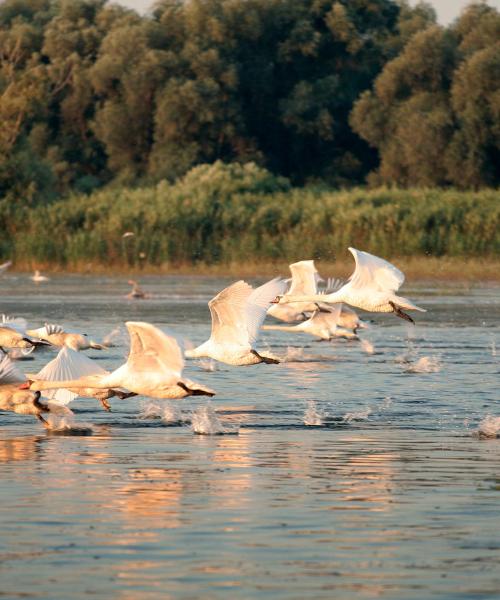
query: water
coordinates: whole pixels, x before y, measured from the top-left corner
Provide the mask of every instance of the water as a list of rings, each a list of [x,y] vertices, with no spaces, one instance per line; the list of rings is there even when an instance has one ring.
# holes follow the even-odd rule
[[[462,289],[405,289],[405,294],[430,311],[416,316],[416,328],[390,315],[375,315],[366,337],[377,351],[369,355],[358,342],[339,340],[329,343],[280,332],[263,332],[261,348],[287,359],[283,364],[236,368],[219,364],[188,362],[185,374],[219,392],[210,403],[222,426],[238,435],[194,435],[191,425],[192,414],[207,406],[206,397],[179,400],[177,411],[161,401],[139,398],[111,399],[112,413],[106,413],[95,399],[77,400],[70,405],[77,424],[93,427],[90,435],[49,435],[33,418],[0,412],[0,597],[50,599],[103,597],[116,600],[250,598],[439,598],[452,600],[497,598],[500,586],[498,522],[500,518],[499,359],[496,352],[500,338],[500,300],[498,288]],[[207,301],[229,281],[194,277],[143,277],[140,285],[156,297],[142,301],[126,301],[127,278],[56,277],[37,287],[24,276],[6,275],[0,281],[0,313],[25,317],[32,327],[59,322],[98,341],[112,333],[112,349],[86,352],[106,369],[119,365],[127,354],[125,320],[148,320],[196,345],[208,337],[210,329]],[[56,354],[42,350],[17,363],[25,372],[36,372]],[[423,358],[439,360],[439,369],[408,373],[398,356],[413,364]],[[321,416],[322,425],[308,426],[304,421],[308,406]],[[157,407],[146,416],[144,407],[153,401]]]

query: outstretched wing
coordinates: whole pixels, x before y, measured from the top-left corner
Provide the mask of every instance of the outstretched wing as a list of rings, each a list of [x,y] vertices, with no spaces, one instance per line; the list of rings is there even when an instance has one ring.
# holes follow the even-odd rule
[[[247,345],[249,344],[246,312],[246,308],[248,300],[253,291],[252,287],[247,283],[241,280],[227,287],[214,297],[208,304],[211,313],[212,321],[211,339],[218,344],[226,344]]]
[[[64,381],[73,380],[93,375],[103,375],[107,372],[99,365],[83,354],[64,346],[59,352],[55,359],[45,365],[34,378],[49,381]],[[67,404],[77,397],[75,393],[65,389],[43,390],[42,395],[61,404]]]
[[[22,383],[26,381],[26,379],[23,373],[21,373],[5,353],[3,356],[0,352],[0,384]]]
[[[317,292],[317,284],[319,280],[321,280],[314,264],[314,260],[304,260],[288,265],[292,274],[292,282],[289,290],[286,294],[290,295],[315,295]]]
[[[45,327],[46,335],[58,334],[59,333],[64,333],[64,330],[62,326],[57,324],[47,324],[46,322]]]
[[[286,288],[286,281],[278,277],[253,290],[248,298],[245,309],[246,327],[247,329],[248,341],[252,347],[255,344],[258,338],[262,324],[273,299],[277,296],[283,294]]]
[[[374,288],[379,291],[388,291],[393,292],[397,291],[404,281],[404,274],[392,264],[380,258],[366,252],[360,251],[350,247],[349,250],[353,255],[356,263],[356,267],[354,272],[350,279],[351,287],[360,289],[369,287]]]
[[[184,361],[181,350],[177,341],[174,337],[166,334],[155,326],[145,322],[126,322],[131,344],[127,363],[132,371],[144,373],[161,374],[163,379],[170,375],[172,379],[181,377]]]

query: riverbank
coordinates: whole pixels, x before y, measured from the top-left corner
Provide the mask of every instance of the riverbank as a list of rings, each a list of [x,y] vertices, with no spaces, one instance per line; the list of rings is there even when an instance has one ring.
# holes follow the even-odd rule
[[[271,262],[249,262],[207,265],[201,264],[179,264],[145,265],[141,267],[128,267],[121,265],[108,265],[83,261],[70,265],[63,266],[46,263],[35,263],[31,261],[22,261],[14,264],[9,273],[29,273],[37,268],[48,274],[62,274],[66,273],[81,274],[120,275],[137,278],[150,275],[181,275],[229,277],[234,279],[239,278],[272,277],[279,275],[289,277],[288,263],[283,261]],[[500,284],[500,258],[414,257],[386,257],[406,274],[406,284],[422,284],[426,282],[441,283],[468,286],[474,284]],[[348,255],[345,260],[331,261],[316,260],[317,269],[324,278],[331,277],[347,278],[353,272],[354,262]],[[311,258],[304,255],[304,259]]]

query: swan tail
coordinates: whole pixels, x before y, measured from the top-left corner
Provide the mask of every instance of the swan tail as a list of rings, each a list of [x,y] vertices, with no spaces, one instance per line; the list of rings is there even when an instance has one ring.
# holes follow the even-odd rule
[[[395,296],[394,304],[398,306],[403,309],[409,310],[413,310],[421,312],[427,312],[427,310],[420,307],[416,305],[412,302],[406,298],[398,296]]]

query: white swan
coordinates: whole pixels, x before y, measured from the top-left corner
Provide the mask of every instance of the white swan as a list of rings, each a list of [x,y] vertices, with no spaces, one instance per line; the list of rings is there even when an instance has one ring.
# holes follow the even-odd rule
[[[90,348],[100,350],[104,349],[106,347],[91,340],[90,340],[86,334],[71,333],[65,332],[62,326],[54,324],[46,324],[42,327],[37,329],[29,330],[26,332],[29,336],[43,340],[55,346],[59,347],[66,346],[76,351],[85,350]]]
[[[149,323],[139,322],[127,322],[126,324],[130,337],[130,350],[126,363],[111,373],[103,375],[92,375],[73,380],[59,381],[29,381],[29,389],[41,391],[46,389],[69,388],[95,388],[100,389],[123,388],[141,395],[157,398],[181,398],[192,395],[202,395],[213,396],[216,392],[204,386],[181,376],[184,363],[181,351],[175,338],[166,334]]]
[[[40,402],[40,392],[26,389],[20,389],[20,384],[26,383],[26,378],[13,364],[11,360],[5,354],[0,359],[0,410],[11,411],[19,414],[35,416],[45,427],[49,428],[49,425],[41,414],[50,412],[58,414],[71,415],[74,413],[65,407],[58,406],[51,403],[44,403]]]
[[[15,328],[15,323],[14,326],[0,325],[0,348],[13,348],[32,349],[39,346],[47,346],[51,345],[45,341],[39,341],[31,339],[31,337],[17,328]]]
[[[262,329],[269,330],[276,330],[297,333],[306,333],[324,340],[330,340],[336,337],[340,337],[348,339],[359,339],[355,333],[347,329],[337,326],[341,311],[341,306],[339,305],[327,310],[318,310],[307,320],[293,326],[275,325],[265,325]]]
[[[49,281],[50,278],[46,276],[41,275],[40,271],[36,269],[33,276],[31,276],[31,280],[37,283]]]
[[[317,283],[322,280],[317,271],[314,264],[314,260],[304,260],[289,265],[292,276],[290,289],[286,292],[285,296],[297,296],[314,294],[318,294]],[[308,312],[313,312],[317,310],[317,305],[309,303],[296,303],[292,304],[273,304],[266,313],[284,322],[295,322],[305,320],[309,318]]]
[[[208,340],[193,350],[186,350],[185,355],[190,358],[209,357],[228,364],[241,366],[262,363],[278,363],[277,359],[264,356],[255,349],[261,326],[264,320],[268,309],[273,298],[285,289],[286,283],[280,278],[276,278],[255,289],[247,283],[241,280],[224,289],[208,303],[211,314],[212,324],[211,336]]]
[[[70,380],[93,375],[105,375],[110,374],[94,361],[83,354],[64,345],[56,357],[46,365],[35,375],[28,374],[27,378],[33,381],[37,380],[52,381]],[[104,389],[79,387],[66,389],[62,388],[45,390],[43,396],[61,405],[66,405],[77,397],[88,397],[95,398],[100,401],[105,410],[110,410],[110,406],[107,400],[115,396],[122,399],[137,395],[133,392],[128,393],[112,388]]]
[[[349,248],[355,259],[356,267],[348,282],[337,291],[330,294],[321,295],[287,296],[276,297],[275,301],[280,303],[301,302],[346,303],[370,312],[384,312],[393,313],[400,317],[413,323],[413,319],[401,309],[427,312],[407,299],[395,294],[404,281],[404,274],[392,264],[380,258],[365,252]]]

